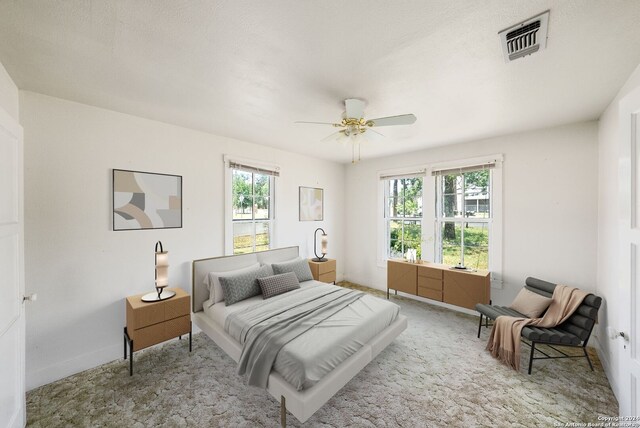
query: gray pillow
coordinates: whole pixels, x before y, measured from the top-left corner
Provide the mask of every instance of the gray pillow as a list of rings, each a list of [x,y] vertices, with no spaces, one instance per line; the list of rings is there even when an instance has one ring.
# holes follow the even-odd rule
[[[313,277],[309,265],[308,261],[305,259],[300,259],[289,262],[276,264],[277,263],[272,264],[273,270],[275,274],[279,274],[284,273],[291,272],[295,273],[297,278],[299,282],[305,282],[303,281],[313,280]]]
[[[257,279],[262,292],[263,298],[266,299],[300,288],[298,280],[295,273],[291,272],[280,274]]]
[[[261,289],[258,283],[257,279],[273,275],[273,271],[270,265],[264,265],[258,269],[240,273],[235,275],[227,276],[219,276],[219,280],[225,297],[225,307],[257,295],[261,295]]]

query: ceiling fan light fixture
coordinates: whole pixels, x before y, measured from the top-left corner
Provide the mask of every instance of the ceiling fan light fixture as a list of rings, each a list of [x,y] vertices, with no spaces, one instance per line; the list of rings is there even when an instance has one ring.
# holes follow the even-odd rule
[[[330,125],[342,129],[321,140],[326,141],[334,140],[340,143],[351,143],[352,147],[352,164],[360,160],[360,146],[369,140],[369,136],[374,140],[385,136],[373,130],[374,127],[412,124],[417,120],[414,114],[406,114],[372,119],[368,120],[364,118],[364,113],[365,101],[358,99],[345,99],[345,111],[343,117],[339,123],[317,122],[295,122],[298,123],[321,124]],[[356,161],[356,144],[358,153]],[[367,136],[363,135],[368,131]]]

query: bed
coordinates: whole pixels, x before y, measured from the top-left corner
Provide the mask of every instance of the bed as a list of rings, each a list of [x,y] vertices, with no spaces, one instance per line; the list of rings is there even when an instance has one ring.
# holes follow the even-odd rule
[[[407,327],[407,319],[396,311],[397,305],[365,294],[347,307],[285,345],[277,355],[273,368],[268,375],[266,390],[281,404],[281,424],[285,427],[287,410],[303,423],[308,419],[401,333]],[[240,360],[242,344],[225,330],[225,321],[235,313],[260,306],[262,296],[256,296],[226,307],[224,302],[215,303],[209,300],[209,291],[204,281],[209,272],[224,272],[238,270],[258,263],[267,264],[284,262],[299,257],[298,246],[255,253],[195,260],[192,265],[192,305],[194,323],[236,362]],[[332,286],[314,281],[301,282],[300,295],[315,293],[323,287],[330,291]],[[283,295],[263,301],[273,305],[285,304],[294,297]],[[341,335],[346,342],[333,347],[327,339],[327,330],[331,332],[329,336]],[[314,343],[312,354],[304,356],[301,349],[309,349],[309,343]]]

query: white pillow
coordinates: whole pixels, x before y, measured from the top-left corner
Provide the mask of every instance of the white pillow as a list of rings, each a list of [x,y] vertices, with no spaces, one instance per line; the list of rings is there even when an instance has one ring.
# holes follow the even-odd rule
[[[219,302],[224,301],[224,295],[222,287],[219,280],[219,276],[232,276],[259,269],[260,267],[260,263],[256,263],[247,267],[235,270],[220,272],[209,272],[205,277],[203,282],[207,287],[209,291],[210,301],[211,305]]]
[[[277,264],[288,263],[300,260],[303,258],[300,256],[294,258],[283,261],[270,261],[261,263],[262,266],[272,266],[273,264]]]

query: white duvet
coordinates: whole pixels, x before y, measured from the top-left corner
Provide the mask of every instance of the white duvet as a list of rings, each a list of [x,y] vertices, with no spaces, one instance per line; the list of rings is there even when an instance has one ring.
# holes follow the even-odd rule
[[[285,345],[277,355],[273,369],[284,377],[286,381],[299,390],[311,387],[342,362],[357,351],[367,342],[382,331],[394,321],[399,313],[399,306],[386,300],[366,295],[361,298]],[[209,300],[204,303],[204,313],[223,328],[228,315],[263,301],[262,296],[256,296],[227,307],[223,301],[210,306]],[[301,282],[301,287],[310,287],[320,283],[316,281]]]

